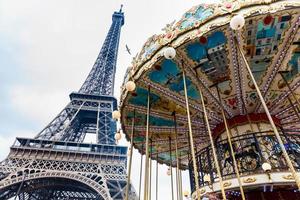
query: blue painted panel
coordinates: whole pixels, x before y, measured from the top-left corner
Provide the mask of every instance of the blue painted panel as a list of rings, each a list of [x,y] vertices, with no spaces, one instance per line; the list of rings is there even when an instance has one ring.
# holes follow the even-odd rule
[[[146,108],[147,104],[148,93],[147,89],[146,89],[139,87],[136,90],[136,95],[138,96],[131,96],[129,99],[129,103],[132,104],[140,106],[145,106]],[[156,103],[160,98],[159,96],[153,93],[150,93],[151,104],[152,103]]]
[[[184,95],[183,79],[181,71],[178,67],[173,61],[169,60],[164,60],[161,65],[159,70],[155,70],[155,68],[153,71],[149,72],[149,79],[154,82],[169,88],[170,90],[181,94],[182,95]],[[200,96],[195,85],[191,82],[191,81],[187,76],[186,82],[187,84],[188,96],[193,99],[198,100],[200,99]]]
[[[166,119],[159,117],[151,116],[150,114],[149,123],[152,126],[164,126],[173,127],[174,125],[174,121],[172,120]],[[136,113],[135,116],[135,125],[138,126],[144,126],[146,123],[146,115],[141,113]],[[133,112],[128,112],[127,114],[127,118],[132,118],[133,116]]]
[[[208,36],[206,44],[200,44],[200,42],[195,42],[191,44],[189,44],[186,48],[187,53],[188,57],[195,61],[199,61],[198,62],[202,59],[206,58],[208,49],[210,49],[226,43],[227,40],[223,32],[217,31],[219,32],[214,32],[212,35]]]
[[[204,7],[200,5],[196,10],[188,11],[190,12],[185,13],[184,18],[179,25],[180,29],[187,29],[192,27],[197,23],[201,22],[210,17],[213,13],[214,12],[212,8],[204,8]]]

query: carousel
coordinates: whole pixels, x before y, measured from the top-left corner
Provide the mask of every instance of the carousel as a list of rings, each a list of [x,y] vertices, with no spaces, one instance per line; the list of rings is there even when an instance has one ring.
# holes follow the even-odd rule
[[[140,199],[146,200],[155,199],[151,194],[151,188],[155,188],[158,181],[151,183],[152,160],[168,165],[172,183],[172,199],[247,199],[251,200],[300,199],[300,69],[300,0],[227,0],[217,4],[201,4],[188,10],[179,21],[167,25],[161,34],[153,35],[144,45],[141,51],[133,60],[128,70],[121,89],[120,110],[114,113],[115,118],[120,118],[123,130],[132,147],[145,156],[145,163],[141,163],[141,178],[143,175],[143,191],[139,191]],[[182,191],[182,170],[189,170],[191,192]],[[132,160],[132,151],[130,150],[128,182],[130,179]]]

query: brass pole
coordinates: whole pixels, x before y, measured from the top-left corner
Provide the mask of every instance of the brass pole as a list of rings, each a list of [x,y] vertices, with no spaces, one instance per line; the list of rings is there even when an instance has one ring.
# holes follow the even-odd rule
[[[189,105],[187,91],[186,81],[185,72],[184,68],[183,68],[182,73],[183,71],[183,78],[184,90],[187,113],[188,121],[189,132],[189,136],[191,148],[192,159],[193,165],[194,174],[196,190],[196,198],[199,200],[200,200],[199,187],[199,182],[198,177],[197,166],[195,154],[194,142],[193,137],[191,121],[190,113],[189,109]]]
[[[149,200],[151,200],[151,191],[152,177],[152,161],[151,157],[152,153],[152,139],[150,142],[150,153],[151,151],[149,158],[149,169],[150,167],[149,174]]]
[[[294,168],[294,167],[289,157],[285,148],[282,140],[277,129],[264,99],[256,82],[249,65],[239,45],[238,44],[237,38],[235,36],[234,40],[240,54],[243,60],[247,70],[249,74],[254,85],[263,107],[266,113],[273,130],[275,135],[277,139],[282,152],[287,164],[291,171],[297,185],[298,189],[300,189],[300,179]]]
[[[142,178],[143,164],[143,155],[141,151],[140,167],[140,171],[139,184],[139,200],[141,199],[141,188]],[[142,144],[142,148],[143,150],[143,146]]]
[[[146,153],[145,164],[144,181],[144,200],[148,200],[148,189],[149,167],[148,169],[149,161],[149,130],[150,108],[150,85],[148,86],[147,103],[147,110],[146,133],[146,145],[145,149],[146,149],[145,155]]]
[[[204,117],[208,133],[210,141],[212,148],[213,157],[214,159],[217,171],[217,174],[219,178],[219,180],[222,196],[223,199],[226,200],[226,196],[224,187],[223,183],[222,176],[221,172],[217,155],[215,147],[214,142],[212,135],[210,126],[207,113],[206,111],[206,107],[204,101],[204,97],[202,92],[200,88],[198,91],[199,91],[201,99],[202,109],[204,113]]]
[[[219,101],[221,105],[221,111],[225,127],[227,136],[227,138],[230,149],[231,154],[234,167],[235,172],[238,180],[240,192],[241,192],[242,199],[245,200],[244,189],[243,191],[242,182],[240,176],[239,171],[236,160],[234,151],[231,140],[231,135],[232,135],[231,131],[228,126],[227,119],[225,115],[224,109],[222,104],[220,94],[218,85],[216,85]]]
[[[134,133],[135,117],[135,110],[133,110],[132,127],[130,141],[131,142],[130,149],[129,165],[128,172],[127,181],[126,194],[126,198],[124,199],[128,200],[129,196],[130,181],[131,175],[132,162],[133,148],[133,141]]]
[[[182,177],[181,170],[179,170],[179,182],[180,196],[180,200],[183,200],[183,196],[182,183]],[[180,166],[181,160],[180,158],[179,162],[179,166]],[[181,158],[181,152],[179,152],[180,156]]]
[[[172,156],[171,141],[171,137],[169,137],[169,149],[170,163],[170,169],[169,167],[171,174],[171,191],[172,195],[170,196],[172,196],[172,200],[174,200],[174,196],[173,181],[173,174],[172,170],[173,172],[172,167]]]
[[[158,200],[158,153],[156,156],[157,159],[156,160],[156,200]]]
[[[175,137],[175,144],[176,160],[176,184],[177,196],[177,200],[181,199],[180,198],[180,194],[179,177],[179,163],[178,146],[178,136],[177,129],[176,116],[176,112],[174,112],[173,115],[174,121]]]
[[[183,196],[182,185],[182,172],[183,171],[179,170],[179,177],[180,191],[181,189],[180,194],[180,200],[183,200]]]
[[[298,118],[300,121],[299,108],[298,106],[293,104],[292,100],[290,98],[288,94],[287,96],[288,100],[290,104]],[[284,72],[279,72],[279,73],[287,86],[289,90],[292,94],[292,95],[296,101],[295,100],[296,104],[298,104],[298,101],[294,93],[290,87],[287,81],[282,73]]]

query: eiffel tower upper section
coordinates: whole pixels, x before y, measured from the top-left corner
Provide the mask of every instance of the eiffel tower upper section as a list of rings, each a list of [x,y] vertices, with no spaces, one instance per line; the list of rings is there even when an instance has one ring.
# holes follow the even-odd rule
[[[71,102],[56,116],[54,120],[47,125],[35,138],[36,139],[63,141],[82,143],[84,141],[86,134],[96,134],[97,142],[99,144],[115,144],[114,135],[116,131],[116,123],[112,118],[112,111],[117,109],[117,100],[113,97],[114,91],[114,83],[118,50],[121,28],[124,23],[124,14],[121,6],[120,10],[112,15],[112,23],[103,45],[92,69],[79,91],[80,92],[71,93],[70,96]]]
[[[112,24],[99,54],[95,63],[92,69],[84,83],[78,92],[80,93],[96,95],[100,95],[113,96],[114,92],[114,84],[116,65],[118,50],[121,28],[124,23],[124,15],[121,9],[119,12],[115,12],[112,17]]]

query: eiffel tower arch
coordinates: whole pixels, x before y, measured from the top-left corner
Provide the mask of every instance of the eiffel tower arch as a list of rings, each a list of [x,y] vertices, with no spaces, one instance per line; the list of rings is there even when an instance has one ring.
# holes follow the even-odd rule
[[[30,199],[31,200],[62,199],[119,200],[124,199],[124,192],[127,185],[127,147],[117,146],[114,137],[116,130],[116,123],[112,116],[112,112],[117,109],[117,100],[113,97],[113,93],[117,55],[121,28],[124,23],[124,15],[121,9],[112,15],[112,23],[104,43],[93,67],[86,80],[78,92],[74,92],[70,94],[70,102],[42,131],[37,134],[35,138],[17,138],[11,147],[10,152],[6,159],[0,162],[0,199],[3,200],[17,197],[22,200]],[[84,143],[84,139],[87,134],[96,134],[96,139],[95,143]],[[130,199],[137,199],[134,189],[130,184]]]

